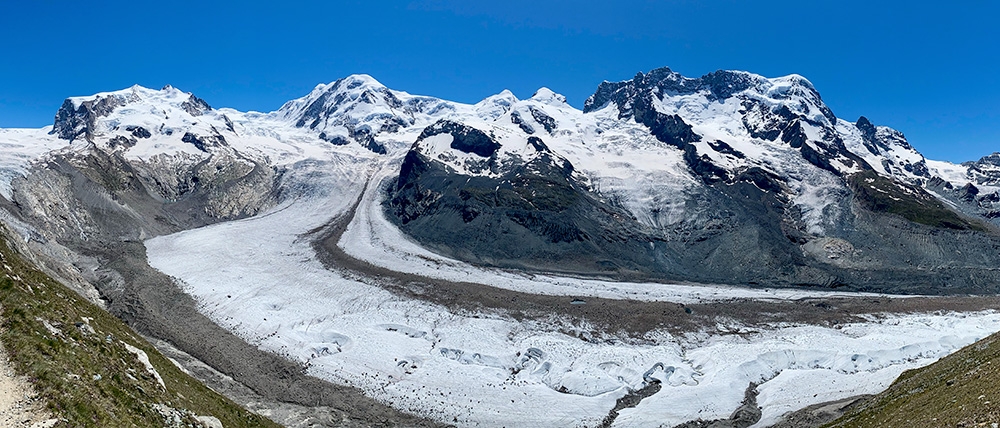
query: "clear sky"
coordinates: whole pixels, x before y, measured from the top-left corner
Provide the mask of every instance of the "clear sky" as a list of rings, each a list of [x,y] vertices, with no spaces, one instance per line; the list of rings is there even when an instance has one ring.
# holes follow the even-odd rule
[[[720,68],[745,70],[771,77],[797,73],[810,79],[837,116],[853,121],[860,115],[904,132],[912,144],[929,158],[956,161],[972,160],[1000,149],[1000,1],[613,1],[558,0],[316,1],[276,0],[135,2],[4,0],[0,2],[0,127],[39,127],[50,124],[64,97],[121,89],[136,84],[156,88],[168,84],[196,94],[214,106],[268,112],[309,92],[315,85],[355,73],[368,73],[392,89],[471,103],[507,88],[523,99],[543,85],[565,95],[578,109],[602,80],[626,80],[638,72],[666,66],[693,78]]]

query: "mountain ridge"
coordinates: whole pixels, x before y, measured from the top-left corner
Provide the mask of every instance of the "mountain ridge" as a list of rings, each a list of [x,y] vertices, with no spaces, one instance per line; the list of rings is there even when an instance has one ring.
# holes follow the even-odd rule
[[[66,141],[67,154],[93,150],[119,157],[146,190],[167,207],[207,196],[209,217],[239,218],[281,202],[281,175],[318,153],[346,152],[373,159],[385,157],[399,161],[398,185],[385,199],[388,214],[421,243],[449,255],[479,263],[512,267],[534,265],[515,248],[535,248],[581,273],[637,273],[671,280],[867,288],[870,269],[894,271],[908,259],[917,273],[957,268],[986,272],[988,258],[972,263],[950,257],[952,244],[936,241],[937,228],[978,231],[971,248],[991,242],[992,230],[1000,219],[1000,195],[990,157],[960,165],[926,160],[899,132],[861,117],[852,123],[836,117],[807,78],[797,75],[769,78],[747,72],[722,70],[691,79],[664,67],[618,82],[603,82],[580,110],[568,105],[564,97],[544,87],[522,101],[507,90],[470,105],[390,89],[363,73],[318,85],[308,94],[267,114],[212,107],[199,97],[168,86],[156,91],[138,86],[66,100],[55,118],[46,145]],[[893,238],[861,233],[898,223],[907,230]],[[29,193],[11,192],[14,204],[44,211]],[[928,235],[934,243],[930,252],[915,249],[908,241]],[[977,290],[986,285],[974,275],[958,289]],[[27,154],[8,174],[23,174],[33,155]],[[878,185],[849,178],[861,174],[885,180]],[[515,240],[497,246],[476,236]],[[243,184],[251,171],[255,178],[250,188]],[[879,248],[900,248],[887,257]],[[540,218],[539,206],[555,210]],[[64,224],[55,229],[88,229]],[[563,249],[545,250],[546,241]],[[455,197],[442,205],[446,193]]]

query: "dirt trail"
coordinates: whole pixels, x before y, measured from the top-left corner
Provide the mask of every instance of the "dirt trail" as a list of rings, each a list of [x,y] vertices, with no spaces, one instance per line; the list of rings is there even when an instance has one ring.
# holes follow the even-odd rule
[[[571,303],[579,296],[550,296],[511,291],[471,282],[454,282],[390,270],[350,256],[337,245],[361,202],[360,198],[349,210],[323,227],[311,232],[315,237],[313,246],[320,260],[326,267],[363,282],[379,286],[404,297],[422,300],[442,305],[453,311],[498,312],[518,320],[535,319],[542,320],[557,315],[567,322],[576,325],[586,322],[608,333],[624,332],[637,338],[652,330],[665,329],[675,334],[714,328],[720,320],[731,320],[749,327],[761,327],[777,322],[825,325],[863,321],[862,316],[892,313],[921,313],[937,311],[975,311],[1000,308],[1000,296],[946,296],[897,298],[861,296],[855,297],[805,298],[785,301],[744,299],[686,305],[674,303],[608,299],[588,297],[583,305]]]
[[[40,428],[53,426],[58,420],[52,419],[50,413],[45,409],[44,404],[38,398],[29,381],[21,376],[17,376],[2,345],[0,345],[0,427],[15,427]]]

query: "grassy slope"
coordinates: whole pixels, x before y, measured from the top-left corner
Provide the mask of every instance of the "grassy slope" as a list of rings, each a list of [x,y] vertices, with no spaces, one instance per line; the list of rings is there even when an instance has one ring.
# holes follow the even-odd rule
[[[59,426],[142,427],[164,427],[165,419],[152,405],[161,404],[181,411],[183,425],[195,424],[194,415],[215,416],[227,427],[278,427],[274,422],[248,411],[206,387],[180,370],[122,322],[26,263],[3,240],[4,229],[0,229],[0,337],[17,372],[30,378],[41,398],[56,417],[63,419]],[[123,342],[143,350],[167,386],[165,391],[134,354],[127,350]],[[42,320],[59,331],[54,333]]]
[[[971,345],[926,367],[905,372],[884,392],[868,400],[828,426],[835,427],[990,427],[992,423],[1000,422],[1000,332]]]
[[[914,222],[935,227],[962,230],[988,231],[988,227],[975,220],[967,219],[948,208],[940,201],[919,187],[900,183],[881,176],[872,171],[865,171],[848,177],[848,184],[855,191],[855,195],[865,208],[875,212],[895,214]]]

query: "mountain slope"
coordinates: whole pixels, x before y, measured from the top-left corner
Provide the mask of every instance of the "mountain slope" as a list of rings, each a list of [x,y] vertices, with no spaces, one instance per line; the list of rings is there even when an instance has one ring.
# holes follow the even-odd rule
[[[919,426],[924,427],[987,426],[1000,420],[1000,408],[995,404],[1000,398],[1000,390],[997,386],[997,381],[1000,377],[1000,335],[995,334],[962,349],[926,367],[905,372],[885,391],[859,404],[841,418],[826,426],[831,427],[904,427]]]
[[[855,124],[836,118],[807,80],[798,76],[770,79],[744,72],[720,71],[692,80],[663,67],[624,82],[602,84],[580,112],[546,89],[527,101],[515,101],[503,115],[460,122],[467,130],[441,123],[425,130],[404,158],[395,187],[390,190],[386,211],[403,230],[433,250],[464,260],[501,267],[546,269],[577,273],[738,284],[797,285],[911,293],[995,292],[998,239],[989,218],[956,207],[935,185],[949,181],[932,175],[925,159],[895,130],[876,126],[862,116]],[[553,160],[547,169],[538,167],[540,153]],[[481,151],[465,143],[475,133]],[[544,209],[554,197],[564,204]],[[584,206],[571,205],[575,201],[593,201]]]
[[[259,214],[279,202],[322,190],[279,186],[286,174],[296,174],[313,165],[347,157],[352,164],[363,164],[378,155],[361,146],[336,147],[260,113],[242,113],[225,109],[185,108],[194,97],[168,87],[158,91],[135,87],[126,90],[69,100],[52,129],[70,129],[73,140],[57,139],[54,149],[35,158],[23,158],[11,183],[10,199],[0,197],[0,215],[24,243],[25,256],[142,333],[167,342],[216,369],[248,393],[240,402],[261,408],[292,425],[318,420],[365,427],[378,420],[414,426],[434,425],[373,401],[351,388],[322,381],[306,374],[300,363],[260,349],[209,320],[175,280],[148,266],[143,239]],[[21,132],[25,152],[32,136],[46,142],[53,137],[44,130]]]
[[[228,427],[274,427],[278,425],[263,417],[249,412],[198,382],[169,361],[123,323],[24,262],[7,244],[8,231],[0,228],[0,258],[4,271],[0,284],[0,339],[18,373],[30,378],[41,399],[55,418],[61,421],[55,426],[79,426],[132,427],[195,426],[211,428],[221,425]]]

